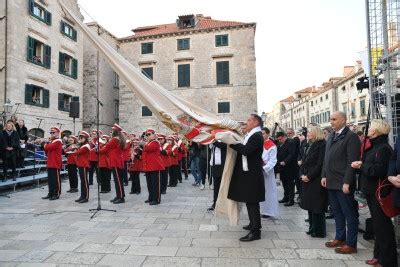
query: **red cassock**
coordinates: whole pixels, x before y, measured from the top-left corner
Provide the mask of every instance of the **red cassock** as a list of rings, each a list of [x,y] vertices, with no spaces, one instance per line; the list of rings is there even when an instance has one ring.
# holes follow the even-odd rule
[[[170,156],[172,152],[171,149],[171,145],[167,143],[165,143],[161,148],[161,157],[165,168],[169,167],[171,165]]]
[[[179,165],[179,161],[178,156],[180,153],[177,146],[175,145],[171,148],[171,152],[170,161],[171,165]]]
[[[100,149],[100,154],[107,154],[109,159],[109,168],[117,168],[122,169],[124,165],[123,161],[122,152],[123,151],[120,147],[119,143],[119,139],[117,137],[113,137],[105,146]]]
[[[64,154],[68,155],[67,156],[67,164],[70,165],[75,165],[76,163],[76,155],[74,154],[76,150],[76,149],[75,145],[71,145],[65,149],[64,150]]]
[[[90,153],[90,145],[88,144],[86,144],[82,146],[75,152],[76,158],[76,163],[77,167],[84,168],[88,168],[90,165],[89,161]]]
[[[98,159],[98,156],[95,149],[97,141],[97,138],[94,139],[89,143],[90,147],[89,161],[96,161],[97,163]]]
[[[99,158],[98,167],[101,168],[110,168],[109,165],[109,161],[108,154],[106,153],[99,153]],[[104,144],[100,144],[100,150],[106,145]]]
[[[61,139],[55,139],[49,143],[44,145],[44,149],[47,156],[47,168],[51,168],[60,169],[62,168],[62,148],[63,144]]]
[[[123,151],[123,160],[125,161],[129,161],[131,158],[131,144],[132,144],[129,140],[126,144],[126,146],[124,150]]]
[[[157,140],[153,140],[145,144],[145,145],[143,149],[143,171],[147,172],[154,171],[164,170],[164,166],[163,162],[161,158],[160,149],[160,144]]]

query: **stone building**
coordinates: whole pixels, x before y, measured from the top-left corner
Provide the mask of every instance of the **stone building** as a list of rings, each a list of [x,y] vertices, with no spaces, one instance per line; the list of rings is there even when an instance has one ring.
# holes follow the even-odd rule
[[[188,101],[221,117],[227,117],[240,121],[245,120],[249,114],[257,111],[256,72],[255,59],[255,46],[254,41],[256,24],[216,20],[202,15],[187,15],[178,17],[175,23],[137,28],[133,30],[134,35],[120,39],[120,53],[134,65],[141,69],[145,75],[176,95]],[[120,106],[119,117],[121,125],[129,131],[139,132],[149,127],[159,130],[165,130],[159,121],[153,116],[151,111],[121,82],[120,91]]]
[[[24,119],[29,130],[39,125],[39,118],[43,120],[38,130],[30,132],[40,136],[48,132],[51,126],[59,126],[63,130],[74,131],[73,119],[69,117],[69,104],[73,97],[77,100],[82,98],[83,37],[78,28],[74,25],[73,21],[66,16],[56,1],[44,0],[2,0],[0,4],[0,102],[4,103],[9,99],[14,106],[13,112],[20,118]],[[68,0],[64,3],[83,20],[77,4],[77,0]],[[82,119],[76,119],[76,130],[81,129]],[[3,119],[7,118],[10,114],[3,114]]]
[[[85,35],[84,37],[83,46],[84,50],[83,67],[83,99],[85,100],[83,103],[83,129],[88,130],[97,128],[97,98],[102,105],[99,105],[99,129],[105,132],[109,132],[112,125],[116,122],[118,122],[119,112],[119,77],[113,70],[110,65],[102,56]],[[117,51],[119,50],[119,42],[115,36],[96,23],[88,23],[87,26],[102,38]]]

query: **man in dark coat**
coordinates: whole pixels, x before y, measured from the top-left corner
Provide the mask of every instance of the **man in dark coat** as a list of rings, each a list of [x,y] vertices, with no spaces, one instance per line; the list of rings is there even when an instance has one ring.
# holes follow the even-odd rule
[[[333,211],[335,222],[336,232],[335,239],[325,243],[325,247],[335,248],[336,253],[345,254],[357,253],[358,215],[358,205],[354,198],[355,186],[355,169],[351,168],[351,163],[360,159],[360,149],[361,145],[358,136],[346,126],[346,114],[338,111],[331,114],[330,122],[334,131],[327,139],[326,145],[326,149],[322,174],[321,184],[328,189],[328,198]]]
[[[258,203],[265,201],[265,190],[264,183],[262,154],[263,152],[263,137],[261,132],[262,122],[261,117],[255,114],[251,114],[243,128],[244,132],[246,132],[245,138],[241,144],[230,145],[230,147],[237,151],[237,155],[228,193],[228,198],[238,202],[245,202],[247,209],[250,222],[248,226],[242,227],[246,230],[250,230],[249,234],[239,239],[243,242],[257,240],[261,238],[261,227],[260,204]]]
[[[215,208],[216,202],[217,200],[220,187],[223,171],[225,163],[226,155],[226,151],[227,147],[225,143],[220,142],[216,141],[211,145],[210,162],[211,170],[211,174],[213,181],[214,186],[213,189],[214,192],[213,197],[213,202],[212,206],[207,210],[212,212]]]
[[[275,172],[280,174],[280,178],[284,189],[284,197],[278,203],[285,203],[284,206],[294,206],[294,186],[295,188],[294,177],[298,175],[297,154],[296,156],[297,151],[295,142],[291,139],[287,138],[286,134],[282,132],[279,132],[275,135],[278,141],[277,160],[277,164],[275,168]]]

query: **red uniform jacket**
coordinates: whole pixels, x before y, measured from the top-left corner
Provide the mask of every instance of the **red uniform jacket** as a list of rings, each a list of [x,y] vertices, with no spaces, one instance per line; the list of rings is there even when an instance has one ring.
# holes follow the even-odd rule
[[[169,167],[171,165],[170,156],[172,151],[171,150],[171,145],[167,143],[165,143],[161,148],[161,157],[165,168]]]
[[[129,169],[127,169],[131,172],[139,172],[143,171],[143,166],[142,153],[142,149],[141,149],[137,147],[137,148],[134,149],[134,155],[132,164],[129,165]]]
[[[51,168],[60,169],[62,168],[62,148],[63,144],[61,139],[55,139],[49,143],[44,145],[44,149],[47,156],[47,168]]]
[[[74,154],[76,150],[76,149],[75,145],[71,145],[64,149],[64,154],[68,155],[67,156],[67,164],[70,165],[76,165],[76,155]]]
[[[97,138],[94,139],[89,143],[90,147],[89,161],[96,161],[97,163],[98,159],[98,156],[95,149],[97,141]]]
[[[146,143],[143,149],[143,170],[146,172],[164,170],[164,166],[163,162],[161,158],[160,149],[160,143],[156,140],[154,140],[147,143]]]
[[[178,150],[178,148],[175,144],[171,149],[171,154],[170,159],[171,165],[179,165],[179,161],[178,156],[180,153]]]
[[[100,154],[106,154],[108,155],[109,163],[109,168],[117,168],[122,169],[124,165],[123,160],[122,153],[122,149],[121,149],[119,144],[119,140],[117,137],[113,137],[105,146],[100,149]]]
[[[76,163],[77,167],[86,168],[88,168],[90,165],[89,161],[90,153],[90,145],[88,144],[86,144],[82,146],[75,152],[76,158]]]
[[[125,149],[123,151],[123,160],[126,161],[130,161],[131,157],[131,144],[133,144],[129,141],[127,141]]]
[[[100,153],[99,158],[98,167],[101,168],[109,168],[109,162],[108,153]],[[100,151],[105,145],[106,144],[101,144],[100,142]]]

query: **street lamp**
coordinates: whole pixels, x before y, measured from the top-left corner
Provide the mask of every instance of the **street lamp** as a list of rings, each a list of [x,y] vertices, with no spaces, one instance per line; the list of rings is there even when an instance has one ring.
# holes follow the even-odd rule
[[[5,103],[3,105],[3,110],[2,114],[3,120],[3,124],[5,124],[7,119],[8,115],[11,114],[13,108],[13,104],[11,104],[11,100],[9,99],[7,99]]]

